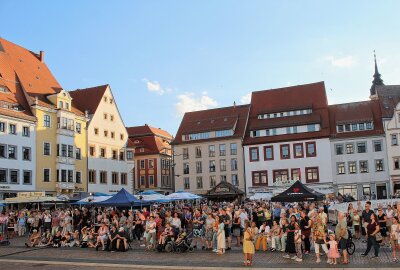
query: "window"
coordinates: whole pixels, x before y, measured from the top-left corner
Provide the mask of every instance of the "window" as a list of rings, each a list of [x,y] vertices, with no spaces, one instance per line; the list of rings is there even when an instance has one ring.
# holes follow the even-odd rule
[[[104,102],[107,102],[108,99],[105,95],[103,98]]]
[[[209,157],[215,157],[215,145],[209,145]]]
[[[349,174],[353,174],[357,173],[357,166],[356,162],[351,161],[353,162],[348,162],[348,166]]]
[[[118,159],[117,152],[116,150],[112,150],[112,158],[113,160],[117,160]]]
[[[31,184],[32,182],[32,175],[31,171],[23,171],[23,184]]]
[[[253,137],[260,137],[261,135],[260,130],[254,130],[250,132],[252,138]]]
[[[127,173],[121,173],[121,177],[120,175],[121,179],[120,178],[121,181],[121,185],[127,185]]]
[[[345,126],[345,131],[347,132],[351,131],[351,126],[352,125],[348,124],[343,125]]]
[[[145,176],[141,175],[140,178],[140,184],[141,186],[145,186]]]
[[[344,152],[344,148],[343,144],[335,144],[335,147],[336,155],[342,155]]]
[[[145,169],[145,160],[140,160],[140,169]]]
[[[316,127],[315,124],[310,124],[308,125],[307,126],[307,132],[312,132],[316,131]]]
[[[231,178],[232,185],[237,186],[239,186],[239,181],[238,176],[237,174],[233,174],[232,173]]]
[[[394,167],[395,170],[400,169],[400,159],[398,157],[395,157],[394,159],[393,157]]]
[[[81,183],[81,172],[80,171],[76,171],[75,178],[75,182],[79,184]]]
[[[50,182],[50,169],[48,168],[44,168],[43,171],[43,182]]]
[[[215,137],[221,137],[232,136],[233,134],[233,130],[219,130],[221,131],[216,131],[215,133]]]
[[[201,176],[197,176],[196,179],[196,183],[197,189],[202,189],[203,187],[203,183],[202,178]]]
[[[127,151],[127,159],[129,160],[133,160],[133,151]]]
[[[188,159],[189,157],[189,152],[188,148],[183,148],[183,159]]]
[[[184,189],[190,189],[190,179],[187,177],[185,177],[184,180]]]
[[[50,116],[50,115],[45,114],[44,117],[44,127],[50,127],[50,121],[51,123]]]
[[[76,159],[79,160],[81,159],[81,148],[76,148],[75,153],[76,151]]]
[[[272,160],[274,159],[273,146],[264,146],[264,160]]]
[[[289,173],[287,169],[283,170],[274,170],[273,173],[273,182],[282,181],[287,181],[289,178]]]
[[[368,173],[368,161],[364,160],[365,161],[359,161],[360,173]]]
[[[63,107],[63,101],[59,101],[59,109],[62,109]]]
[[[17,159],[17,146],[9,145],[8,146],[8,158],[11,159]]]
[[[360,153],[366,153],[367,151],[366,146],[366,142],[358,142],[357,145],[357,152]]]
[[[300,168],[293,168],[295,169],[291,169],[291,179],[294,180],[301,180],[301,175]]]
[[[99,129],[98,128],[94,128],[94,133],[95,135],[99,135]]]
[[[95,156],[95,147],[94,146],[90,146],[89,148],[89,152],[90,156]]]
[[[344,132],[344,126],[342,125],[338,125],[337,128],[337,130],[339,133]]]
[[[72,145],[68,145],[68,156],[69,158],[73,158],[74,157],[73,152],[73,146]]]
[[[225,175],[220,175],[220,182],[226,182],[227,180],[227,176]]]
[[[358,129],[358,124],[351,124],[352,131],[357,131]]]
[[[115,132],[111,132],[110,135],[112,139],[115,139]]]
[[[252,182],[254,186],[260,186],[262,185],[267,186],[268,184],[267,171],[253,171],[252,174]]]
[[[154,160],[153,159],[149,159],[148,161],[148,165],[149,169],[154,169]]]
[[[221,159],[220,162],[220,169],[221,173],[222,171],[226,171],[226,160],[225,159]]]
[[[219,147],[219,155],[221,156],[225,156],[226,154],[226,145],[224,144],[220,144]]]
[[[104,137],[108,137],[108,131],[106,130],[104,130]]]
[[[81,123],[77,122],[76,123],[76,132],[80,134],[81,134]]]
[[[286,145],[280,145],[281,159],[290,159],[290,151],[289,144],[284,144]]]
[[[65,107],[68,111],[69,109],[69,103],[66,102],[65,105]]]
[[[5,122],[0,122],[0,132],[5,132],[5,126],[6,126]]]
[[[316,157],[317,153],[316,155],[316,143],[314,142],[306,142],[306,156],[309,157]]]
[[[112,183],[113,185],[117,185],[119,184],[118,177],[118,172],[112,172]]]
[[[51,144],[48,142],[44,142],[43,149],[43,155],[48,156],[52,155],[51,154]]]
[[[366,125],[366,129],[369,130],[373,129],[373,127],[372,122],[367,122]]]
[[[250,162],[259,161],[259,151],[258,147],[251,147],[249,148],[250,154]]]
[[[61,170],[61,181],[63,182],[67,182],[67,170]]]
[[[378,159],[376,160],[375,161],[375,169],[377,172],[380,171],[384,171],[383,159],[382,161],[382,159]]]
[[[4,145],[0,144],[0,158],[6,158],[6,145]]]
[[[201,161],[197,161],[196,164],[196,173],[202,173],[202,162]]]
[[[5,169],[0,169],[0,183],[7,183],[7,170]]]
[[[382,150],[382,141],[380,140],[375,140],[377,141],[373,141],[374,148],[374,152],[381,152]]]
[[[214,175],[212,176],[210,176],[210,188],[212,188],[216,186],[216,176]]]
[[[215,161],[214,160],[210,160],[209,163],[209,171],[211,172],[215,172]]]
[[[103,184],[107,184],[107,171],[100,171],[100,183]]]
[[[154,186],[155,182],[154,179],[154,175],[149,175],[149,184],[150,186]]]
[[[23,129],[23,131],[22,136],[29,137],[30,135],[30,131],[29,127],[24,126]]]
[[[303,148],[303,144],[301,143],[295,143],[294,145],[293,143],[294,158],[303,158],[304,156]]]
[[[9,124],[9,133],[15,135],[16,135],[16,125],[14,124]]]
[[[120,151],[119,154],[119,159],[120,161],[124,161],[125,160],[125,156],[124,151]]]
[[[23,160],[27,161],[31,160],[31,148],[25,147],[22,148]]]
[[[73,181],[73,170],[68,170],[68,182],[72,183]]]
[[[195,149],[195,157],[197,158],[201,158],[202,156],[201,146],[197,146]]]
[[[235,143],[231,143],[230,146],[230,154],[232,155],[236,155],[237,153],[237,144]]]
[[[100,157],[102,158],[106,158],[106,149],[104,148],[100,148]]]
[[[108,116],[105,112],[104,115],[104,120],[107,120]]]
[[[237,160],[238,159],[235,158],[231,159],[231,171],[235,171],[238,170],[238,165]]]
[[[124,135],[122,134],[120,134],[120,140],[124,140]]]
[[[306,178],[306,182],[308,183],[319,182],[319,171],[318,167],[307,167],[305,168]]]
[[[60,182],[60,171],[58,168],[56,171],[56,182]]]
[[[398,141],[397,134],[391,134],[391,145],[393,146],[398,145]]]
[[[183,163],[183,174],[189,174],[189,163]]]
[[[114,115],[110,115],[110,121],[114,121]]]
[[[89,170],[89,183],[94,184],[96,183],[96,171],[94,170]]]
[[[352,143],[347,143],[346,146],[346,154],[353,154],[354,152],[354,144]]]
[[[338,162],[337,165],[337,174],[345,174],[346,172],[345,167],[345,163],[343,162]]]
[[[363,123],[359,123],[359,129],[360,131],[365,130],[365,124]]]
[[[19,182],[18,175],[19,177],[19,171],[17,170],[9,170],[10,178],[10,183],[13,184],[18,184]]]

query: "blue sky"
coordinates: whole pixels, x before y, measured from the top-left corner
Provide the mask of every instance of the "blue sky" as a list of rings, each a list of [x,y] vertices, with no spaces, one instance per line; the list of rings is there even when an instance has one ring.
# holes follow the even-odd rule
[[[0,36],[34,51],[44,50],[46,62],[64,89],[70,90],[110,83],[124,121],[127,126],[148,124],[165,129],[175,135],[184,111],[231,105],[248,101],[248,94],[253,91],[321,81],[325,81],[330,104],[348,102],[368,99],[373,72],[373,49],[377,52],[379,68],[385,84],[400,84],[400,38],[399,1],[292,1],[224,1],[220,0],[184,1],[34,1],[0,0],[1,23]]]

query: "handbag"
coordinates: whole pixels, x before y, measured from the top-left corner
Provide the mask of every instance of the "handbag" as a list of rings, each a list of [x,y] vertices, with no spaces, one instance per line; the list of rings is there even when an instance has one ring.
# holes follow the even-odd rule
[[[383,239],[381,232],[378,232],[375,236],[377,242],[381,242]]]

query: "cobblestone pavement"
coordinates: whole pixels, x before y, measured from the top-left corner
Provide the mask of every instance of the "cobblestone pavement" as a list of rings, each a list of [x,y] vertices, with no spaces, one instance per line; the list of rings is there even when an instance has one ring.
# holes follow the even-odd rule
[[[241,248],[234,247],[232,251],[227,251],[225,255],[219,256],[209,251],[198,250],[192,253],[177,253],[153,252],[145,251],[137,242],[132,244],[133,248],[126,253],[97,251],[93,249],[67,248],[26,248],[24,245],[25,238],[16,238],[11,240],[11,246],[0,247],[0,263],[2,269],[6,266],[12,266],[12,263],[8,264],[1,261],[3,259],[22,260],[37,261],[89,263],[106,263],[128,265],[145,265],[187,267],[226,267],[231,268],[238,267],[242,267],[243,258]],[[318,265],[315,261],[315,254],[305,255],[302,264],[292,260],[283,258],[283,253],[266,251],[268,252],[256,252],[252,266],[262,268],[336,268],[326,263],[326,257],[322,258],[322,262]],[[365,244],[360,241],[356,241],[356,252],[351,257],[351,263],[348,265],[338,265],[335,267],[346,268],[376,268],[380,267],[389,268],[400,268],[400,263],[393,263],[391,260],[391,253],[390,248],[384,247],[380,249],[380,256],[376,259],[371,258],[374,252],[370,251],[369,257],[364,258],[359,255],[365,250]]]

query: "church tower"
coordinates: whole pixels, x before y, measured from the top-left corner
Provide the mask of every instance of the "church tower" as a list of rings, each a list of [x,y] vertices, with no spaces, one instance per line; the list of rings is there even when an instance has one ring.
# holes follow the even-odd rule
[[[374,57],[375,67],[375,71],[373,76],[374,78],[372,82],[372,85],[370,89],[370,99],[376,99],[377,97],[376,86],[380,85],[384,85],[382,78],[381,80],[381,75],[378,70],[377,62],[376,58],[375,49],[374,51]]]

